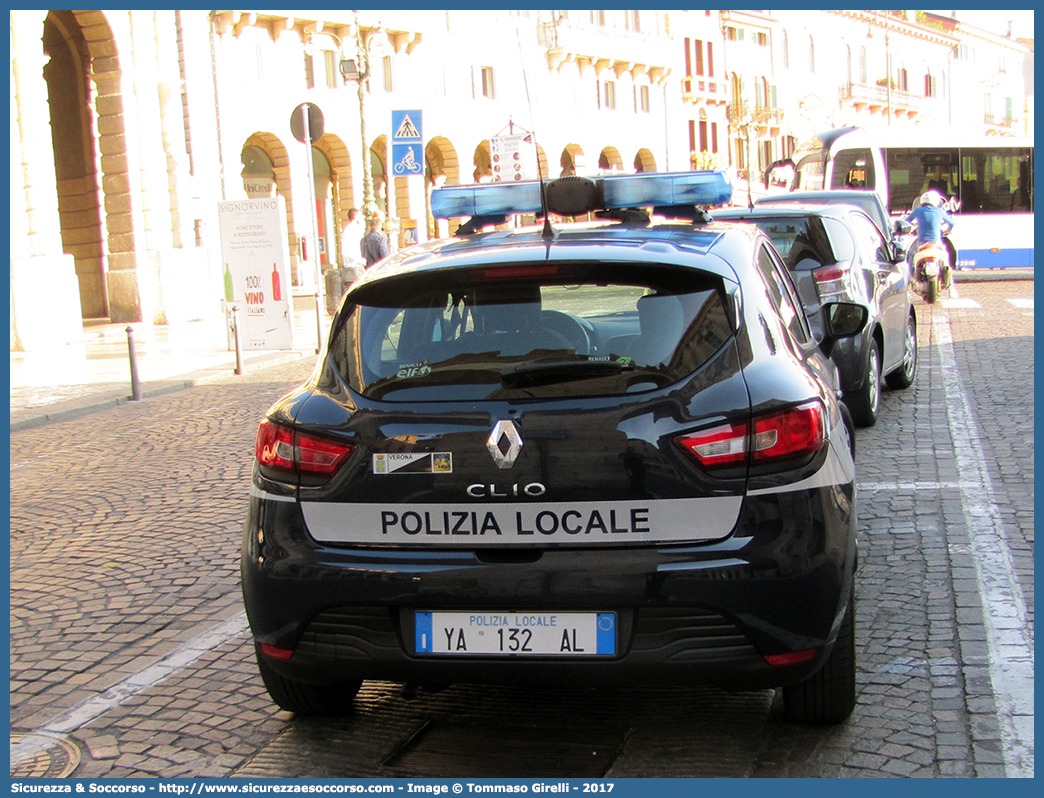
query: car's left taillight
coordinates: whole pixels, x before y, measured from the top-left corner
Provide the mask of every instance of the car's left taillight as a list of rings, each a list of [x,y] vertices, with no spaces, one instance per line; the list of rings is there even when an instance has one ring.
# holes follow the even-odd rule
[[[766,465],[808,457],[819,451],[825,443],[825,412],[821,402],[816,400],[792,408],[756,416],[751,421],[724,425],[675,438],[674,443],[703,468],[709,470],[732,468],[746,464],[749,458],[752,466]]]
[[[280,473],[325,478],[333,477],[354,451],[354,446],[309,435],[265,419],[259,424],[255,445],[255,456],[262,469]]]

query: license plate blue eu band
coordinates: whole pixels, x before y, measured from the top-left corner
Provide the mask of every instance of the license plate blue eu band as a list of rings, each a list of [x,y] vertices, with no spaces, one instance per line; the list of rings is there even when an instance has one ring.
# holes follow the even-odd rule
[[[415,651],[419,654],[439,654],[463,656],[612,656],[616,654],[616,613],[501,613],[435,612],[417,611],[415,615]]]

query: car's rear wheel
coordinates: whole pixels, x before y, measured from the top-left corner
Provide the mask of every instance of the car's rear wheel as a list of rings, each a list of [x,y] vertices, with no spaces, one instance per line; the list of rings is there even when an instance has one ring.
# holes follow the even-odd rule
[[[824,723],[839,723],[848,718],[854,708],[856,699],[855,597],[852,591],[832,652],[822,667],[808,679],[800,683],[783,687],[783,708],[788,719],[795,722]]]
[[[853,419],[857,426],[866,427],[874,425],[878,418],[881,395],[881,374],[882,362],[879,344],[871,338],[866,377],[863,386],[858,390],[846,393],[844,397],[845,403],[850,409]]]
[[[911,313],[908,318],[904,339],[903,359],[900,368],[887,375],[885,379],[889,388],[896,389],[905,389],[913,383],[916,374],[917,362],[917,333],[915,316]]]
[[[301,715],[328,716],[338,716],[350,713],[353,705],[353,700],[361,687],[362,680],[345,681],[331,686],[320,686],[294,680],[277,673],[266,661],[260,651],[256,649],[257,663],[262,680],[274,703],[284,710]]]

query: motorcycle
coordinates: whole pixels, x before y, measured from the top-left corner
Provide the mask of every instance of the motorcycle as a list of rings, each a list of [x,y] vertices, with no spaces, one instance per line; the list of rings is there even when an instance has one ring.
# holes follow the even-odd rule
[[[928,303],[935,303],[941,290],[949,289],[952,281],[951,267],[949,260],[949,253],[945,245],[940,242],[924,242],[915,249],[912,258],[914,276],[918,287]]]

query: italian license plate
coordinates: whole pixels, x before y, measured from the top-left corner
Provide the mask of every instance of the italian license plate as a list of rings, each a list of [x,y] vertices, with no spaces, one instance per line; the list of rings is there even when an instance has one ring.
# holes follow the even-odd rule
[[[415,649],[417,654],[531,656],[561,656],[568,657],[611,656],[617,654],[616,613],[576,612],[433,612],[418,611],[415,615]]]

